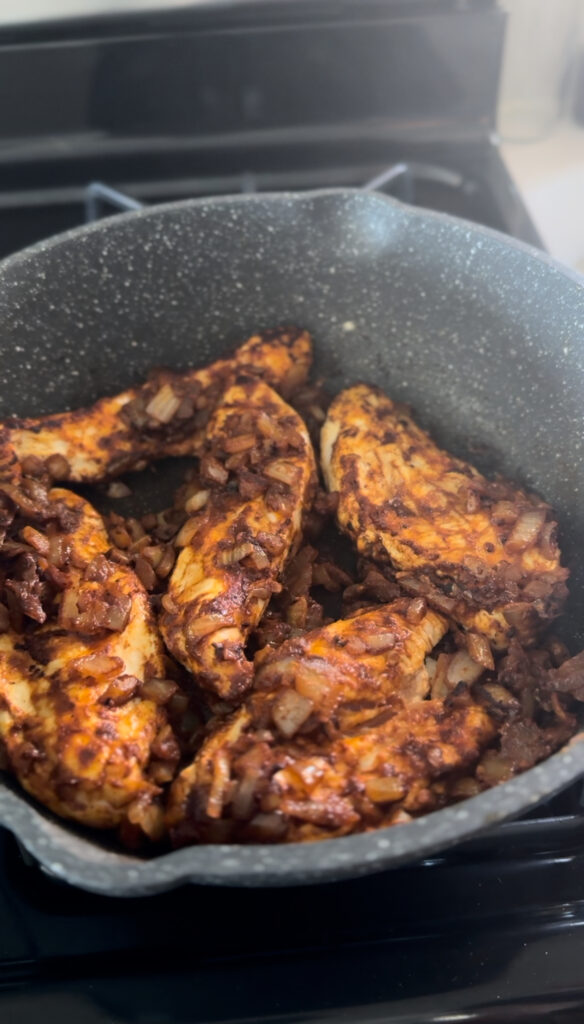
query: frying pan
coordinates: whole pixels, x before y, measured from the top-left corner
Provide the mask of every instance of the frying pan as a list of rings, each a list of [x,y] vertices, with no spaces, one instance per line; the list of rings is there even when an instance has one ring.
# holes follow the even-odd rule
[[[584,530],[583,400],[584,396],[584,288],[579,278],[532,249],[487,229],[354,189],[308,193],[242,196],[183,202],[130,213],[55,237],[0,263],[0,414],[34,415],[82,405],[139,381],[152,365],[183,367],[213,359],[257,329],[290,322],[308,328],[315,338],[317,372],[324,374],[331,392],[362,378],[380,384],[395,398],[412,403],[420,420],[443,445],[487,470],[495,469],[542,493],[558,511],[565,562],[571,569],[571,601],[562,628],[574,651],[583,646]],[[564,749],[522,775],[483,794],[403,826],[323,842],[282,846],[198,846],[147,859],[120,852],[101,836],[66,825],[35,804],[9,781],[0,784],[0,820],[50,873],[79,886],[112,895],[153,893],[186,882],[238,885],[286,885],[337,879],[386,869],[460,841],[545,799],[584,771],[583,733]],[[137,501],[163,508],[165,474],[151,471],[133,485]]]

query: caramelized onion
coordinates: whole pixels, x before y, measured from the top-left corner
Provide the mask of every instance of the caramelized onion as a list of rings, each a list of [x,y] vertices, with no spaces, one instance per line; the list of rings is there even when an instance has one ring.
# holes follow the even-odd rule
[[[271,479],[291,486],[295,481],[297,477],[297,468],[293,462],[281,461],[275,461],[265,467],[263,471],[265,476],[267,476]]]
[[[200,489],[190,496],[185,503],[184,507],[186,512],[189,514],[194,513],[204,507],[208,500],[210,494],[209,490]]]
[[[541,531],[546,519],[546,509],[528,509],[520,514],[506,543],[507,550],[514,553],[520,553],[536,541]]]
[[[365,791],[368,798],[375,803],[379,803],[394,802],[401,799],[405,794],[405,790],[402,784],[396,779],[389,777],[381,777],[377,778],[369,779],[365,782]]]
[[[448,667],[446,675],[447,680],[453,687],[460,682],[468,684],[475,682],[480,676],[484,670],[482,664],[478,664],[470,655],[466,650],[459,650],[454,655]]]
[[[314,706],[312,700],[303,696],[295,690],[291,689],[283,692],[272,705],[272,718],[279,731],[287,738],[291,738],[310,716]]]
[[[494,670],[495,665],[493,655],[488,640],[481,634],[470,632],[466,636],[466,640],[468,652],[472,660],[478,664],[489,670]]]
[[[181,403],[181,399],[175,394],[170,384],[165,382],[147,405],[145,411],[148,416],[164,424],[169,423],[177,411]]]

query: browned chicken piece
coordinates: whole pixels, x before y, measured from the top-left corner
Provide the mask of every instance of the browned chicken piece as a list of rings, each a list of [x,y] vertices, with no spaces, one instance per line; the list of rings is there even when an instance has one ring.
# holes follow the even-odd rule
[[[377,388],[359,384],[342,392],[330,406],[322,431],[322,465],[329,490],[339,492],[338,522],[354,541],[361,555],[390,565],[404,591],[421,595],[480,639],[485,636],[495,649],[505,649],[514,635],[524,643],[534,643],[540,628],[560,613],[565,597],[568,571],[562,567],[551,510],[544,502],[508,483],[487,481],[474,467],[440,450],[427,434],[418,427],[405,407],[395,404]]]
[[[244,650],[250,631],[257,625],[272,593],[279,589],[278,576],[301,540],[301,518],[315,484],[314,455],[305,425],[297,413],[262,380],[242,378],[227,390],[209,423],[206,449],[200,465],[204,489],[188,498],[187,511],[198,510],[180,533],[184,544],[171,577],[159,623],[168,649],[195,677],[199,684],[224,700],[237,700],[252,684],[253,667]]]
[[[429,693],[430,681],[424,660],[445,634],[447,627],[445,619],[425,607],[419,599],[405,600],[360,613],[351,619],[340,620],[296,638],[288,640],[275,650],[267,649],[257,654],[254,690],[247,702],[255,725],[278,730],[282,737],[289,739],[300,730],[312,731],[318,723],[325,725],[328,731],[345,731],[376,718],[387,702],[398,696],[409,703],[424,699]]]
[[[298,841],[324,839],[409,820],[409,816],[434,809],[437,805],[432,783],[472,767],[496,731],[486,711],[468,698],[452,706],[438,699],[405,705],[398,701],[384,723],[341,736],[328,744],[317,743],[310,737],[298,736],[288,743],[274,742],[271,732],[251,728],[251,711],[245,706],[217,729],[204,744],[192,766],[184,770],[172,786],[167,818],[175,846],[196,842],[254,841],[259,842]]]
[[[227,722],[220,720],[192,764],[183,771],[172,787],[170,819],[181,835],[189,836],[194,814],[197,829],[199,821],[224,817],[247,822],[267,806],[255,799],[255,781],[260,778],[264,789],[272,771],[305,756],[307,773],[310,760],[320,779],[323,763],[330,778],[332,807],[345,789],[345,781],[338,787],[336,752],[344,749],[338,733],[350,735],[366,727],[372,737],[376,728],[405,708],[421,702],[428,695],[430,683],[424,659],[445,634],[446,622],[417,599],[403,600],[334,623],[257,654],[254,688],[245,701],[242,712]],[[231,774],[232,752],[245,753],[245,781]],[[231,810],[227,794],[237,789],[242,782],[242,791]],[[352,813],[351,822],[358,824],[360,819]],[[243,815],[244,803],[249,814]]]
[[[312,362],[312,342],[307,332],[294,328],[281,328],[254,335],[237,350],[232,357],[219,360],[209,366],[177,373],[167,370],[155,371],[144,385],[98,401],[89,408],[31,419],[16,419],[5,422],[19,461],[51,460],[49,466],[53,479],[89,482],[110,478],[157,458],[199,453],[203,445],[207,420],[233,374],[240,372],[261,377],[286,396],[305,382]]]
[[[0,636],[0,740],[8,766],[29,793],[59,815],[93,827],[110,828],[129,823],[155,839],[161,834],[163,819],[160,803],[160,783],[171,780],[178,757],[178,748],[159,698],[169,695],[169,686],[159,683],[164,674],[163,650],[144,589],[132,570],[108,560],[105,554],[109,545],[101,519],[87,502],[66,490],[50,490],[46,503],[68,511],[67,528],[56,532],[47,513],[43,533],[31,526],[23,528],[23,535],[36,546],[39,571],[51,569],[60,583],[57,620],[16,633],[11,627]]]

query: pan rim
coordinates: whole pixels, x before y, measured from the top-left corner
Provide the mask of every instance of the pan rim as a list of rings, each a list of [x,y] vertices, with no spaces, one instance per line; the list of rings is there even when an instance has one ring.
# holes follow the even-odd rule
[[[220,206],[233,204],[246,205],[256,202],[291,202],[301,205],[327,197],[372,199],[389,207],[407,218],[419,219],[445,225],[452,225],[498,242],[529,255],[584,289],[584,275],[530,244],[496,229],[449,214],[409,204],[380,192],[354,187],[332,187],[305,191],[282,191],[226,194],[221,196],[199,197],[155,204],[136,210],[115,213],[88,224],[83,224],[39,241],[0,260],[0,284],[3,275],[6,271],[42,253],[48,252],[66,242],[89,237],[114,225],[160,216],[167,212],[178,210]]]

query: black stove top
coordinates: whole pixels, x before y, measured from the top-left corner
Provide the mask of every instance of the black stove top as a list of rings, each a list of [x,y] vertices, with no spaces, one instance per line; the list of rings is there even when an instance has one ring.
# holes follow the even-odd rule
[[[141,203],[238,191],[370,184],[411,202],[472,219],[540,244],[491,136],[504,19],[495,0],[422,0],[257,4],[237,4],[208,4],[201,24],[175,10],[172,23],[162,14],[141,19],[0,32],[0,257],[85,220],[89,184],[97,178]],[[0,1021],[26,1023],[190,1024],[196,1022],[391,1021],[409,1024],[584,1021],[584,804],[579,783],[526,817],[422,863],[368,878],[314,887],[264,891],[189,887],[146,899],[114,900],[73,890],[47,876],[0,829]],[[113,212],[108,203],[97,203],[99,213]]]
[[[579,813],[552,814],[549,808],[543,816],[513,823],[453,851],[411,867],[350,882],[284,890],[241,890],[188,887],[165,895],[122,901],[76,892],[43,876],[38,867],[25,861],[13,840],[4,834],[0,846],[0,1010],[3,1020],[23,1022],[70,1020],[80,1024],[275,1021],[398,1021],[402,1024],[437,1024],[441,1022],[582,1021],[584,1014],[581,965],[584,952],[584,821]],[[564,811],[577,810],[577,788],[563,796]]]

